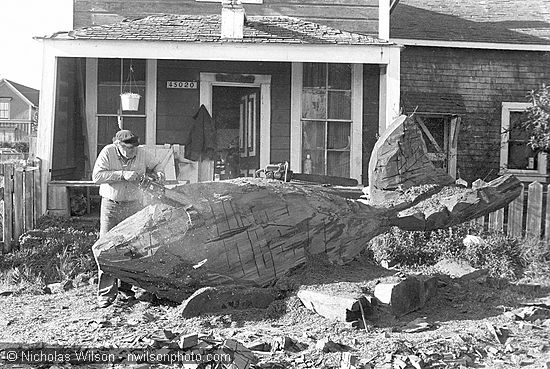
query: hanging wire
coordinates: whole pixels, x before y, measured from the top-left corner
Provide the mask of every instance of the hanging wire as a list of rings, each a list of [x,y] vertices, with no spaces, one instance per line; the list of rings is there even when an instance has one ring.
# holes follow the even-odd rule
[[[136,81],[134,75],[134,71],[132,63],[132,58],[130,61],[129,69],[129,73],[123,87],[123,93],[129,92],[130,93],[134,93],[132,89],[132,83],[134,86],[137,94],[139,92],[138,90]],[[125,91],[127,86],[128,86],[129,91]]]

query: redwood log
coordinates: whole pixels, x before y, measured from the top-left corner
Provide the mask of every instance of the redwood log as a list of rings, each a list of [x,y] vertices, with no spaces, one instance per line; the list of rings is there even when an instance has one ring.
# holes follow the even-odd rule
[[[364,248],[370,239],[389,228],[390,224],[383,211],[337,195],[321,186],[300,185],[272,180],[243,178],[229,181],[196,183],[175,188],[186,200],[185,207],[175,207],[163,204],[151,205],[121,223],[97,241],[94,246],[102,270],[154,293],[159,297],[181,301],[199,288],[228,284],[267,285],[292,268],[305,262],[307,255],[326,254],[330,262],[347,263]]]
[[[94,248],[99,264],[103,271],[152,292],[159,297],[181,302],[200,288],[227,285],[267,286],[294,267],[304,263],[309,255],[325,254],[328,261],[341,264],[350,261],[366,247],[370,239],[394,226],[409,230],[426,230],[447,227],[474,219],[505,206],[521,192],[521,183],[513,177],[502,177],[476,190],[447,185],[450,178],[432,169],[425,160],[425,145],[417,130],[410,126],[411,120],[406,118],[405,123],[393,125],[377,144],[371,163],[375,163],[371,182],[380,195],[372,204],[347,198],[332,189],[321,186],[282,182],[275,180],[244,178],[226,181],[195,183],[157,191],[154,186],[142,186],[166,203],[152,205],[122,222],[97,241]],[[384,160],[388,163],[386,168],[380,167]]]

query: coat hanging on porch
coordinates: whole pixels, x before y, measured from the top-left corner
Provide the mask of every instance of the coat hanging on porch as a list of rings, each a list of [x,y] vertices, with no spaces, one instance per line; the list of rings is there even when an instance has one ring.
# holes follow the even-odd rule
[[[185,143],[185,156],[187,159],[195,161],[207,159],[213,159],[216,147],[216,133],[215,122],[208,111],[208,110],[203,103],[193,117],[193,125],[189,137],[188,142]]]

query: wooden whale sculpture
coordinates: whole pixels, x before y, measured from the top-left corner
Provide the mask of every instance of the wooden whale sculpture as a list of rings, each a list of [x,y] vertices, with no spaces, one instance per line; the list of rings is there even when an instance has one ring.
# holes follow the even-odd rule
[[[288,182],[258,178],[240,178],[234,180],[188,184],[158,191],[158,187],[149,182],[141,183],[144,189],[156,194],[163,203],[151,205],[121,223],[97,241],[93,247],[100,269],[166,299],[181,302],[201,287],[226,285],[261,286],[269,285],[294,267],[306,262],[308,256],[325,254],[329,261],[342,264],[350,261],[366,247],[370,239],[394,226],[412,230],[428,230],[452,226],[484,215],[508,204],[521,192],[521,184],[513,177],[501,177],[478,189],[470,189],[454,186],[452,178],[437,170],[426,157],[426,148],[420,132],[412,119],[402,119],[392,125],[378,141],[370,161],[371,189],[374,195],[371,201],[348,198],[336,189],[319,185]]]

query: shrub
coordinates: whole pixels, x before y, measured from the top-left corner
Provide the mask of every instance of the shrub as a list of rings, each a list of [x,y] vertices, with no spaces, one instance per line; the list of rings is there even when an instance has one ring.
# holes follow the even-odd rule
[[[84,223],[62,218],[43,217],[39,222],[37,229],[26,232],[20,237],[20,245],[18,250],[0,257],[0,269],[4,276],[4,281],[13,284],[19,284],[18,282],[27,282],[45,284],[72,278],[81,273],[95,272],[96,266],[91,247],[98,238],[98,229],[97,224]]]
[[[370,247],[373,253],[374,258],[378,263],[384,260],[404,265],[408,265],[412,266],[421,264],[432,265],[444,257],[455,257],[460,254],[464,247],[462,241],[465,236],[469,234],[480,234],[479,228],[465,224],[450,228],[426,232],[418,231],[403,231],[396,227],[392,228],[390,231],[376,237],[370,242]]]
[[[528,144],[532,149],[536,151],[540,150],[545,151],[549,151],[550,147],[550,87],[546,86],[543,84],[541,88],[534,90],[529,93],[529,99],[533,105],[533,106],[527,109],[527,120],[523,122],[520,122],[517,128],[524,129],[528,132],[529,136]]]
[[[492,276],[512,279],[519,278],[525,269],[532,265],[550,260],[550,250],[546,244],[537,240],[521,240],[509,237],[500,233],[486,233],[477,225],[464,224],[453,227],[429,232],[411,231],[405,231],[395,228],[371,240],[370,245],[374,258],[377,262],[386,261],[405,266],[433,265],[443,258],[460,259],[468,261],[474,268],[488,268]],[[480,236],[484,242],[465,246],[462,239],[469,234]]]
[[[29,151],[29,146],[28,142],[20,141],[16,141],[18,142],[0,142],[0,147],[16,149],[15,150],[22,153],[28,153]]]
[[[495,233],[484,236],[484,242],[464,248],[463,252],[458,256],[463,259],[468,261],[472,266],[480,268],[486,268],[490,270],[490,274],[495,277],[514,279],[520,277],[522,271],[525,266],[522,259],[521,244],[520,240],[508,237],[502,234]]]

